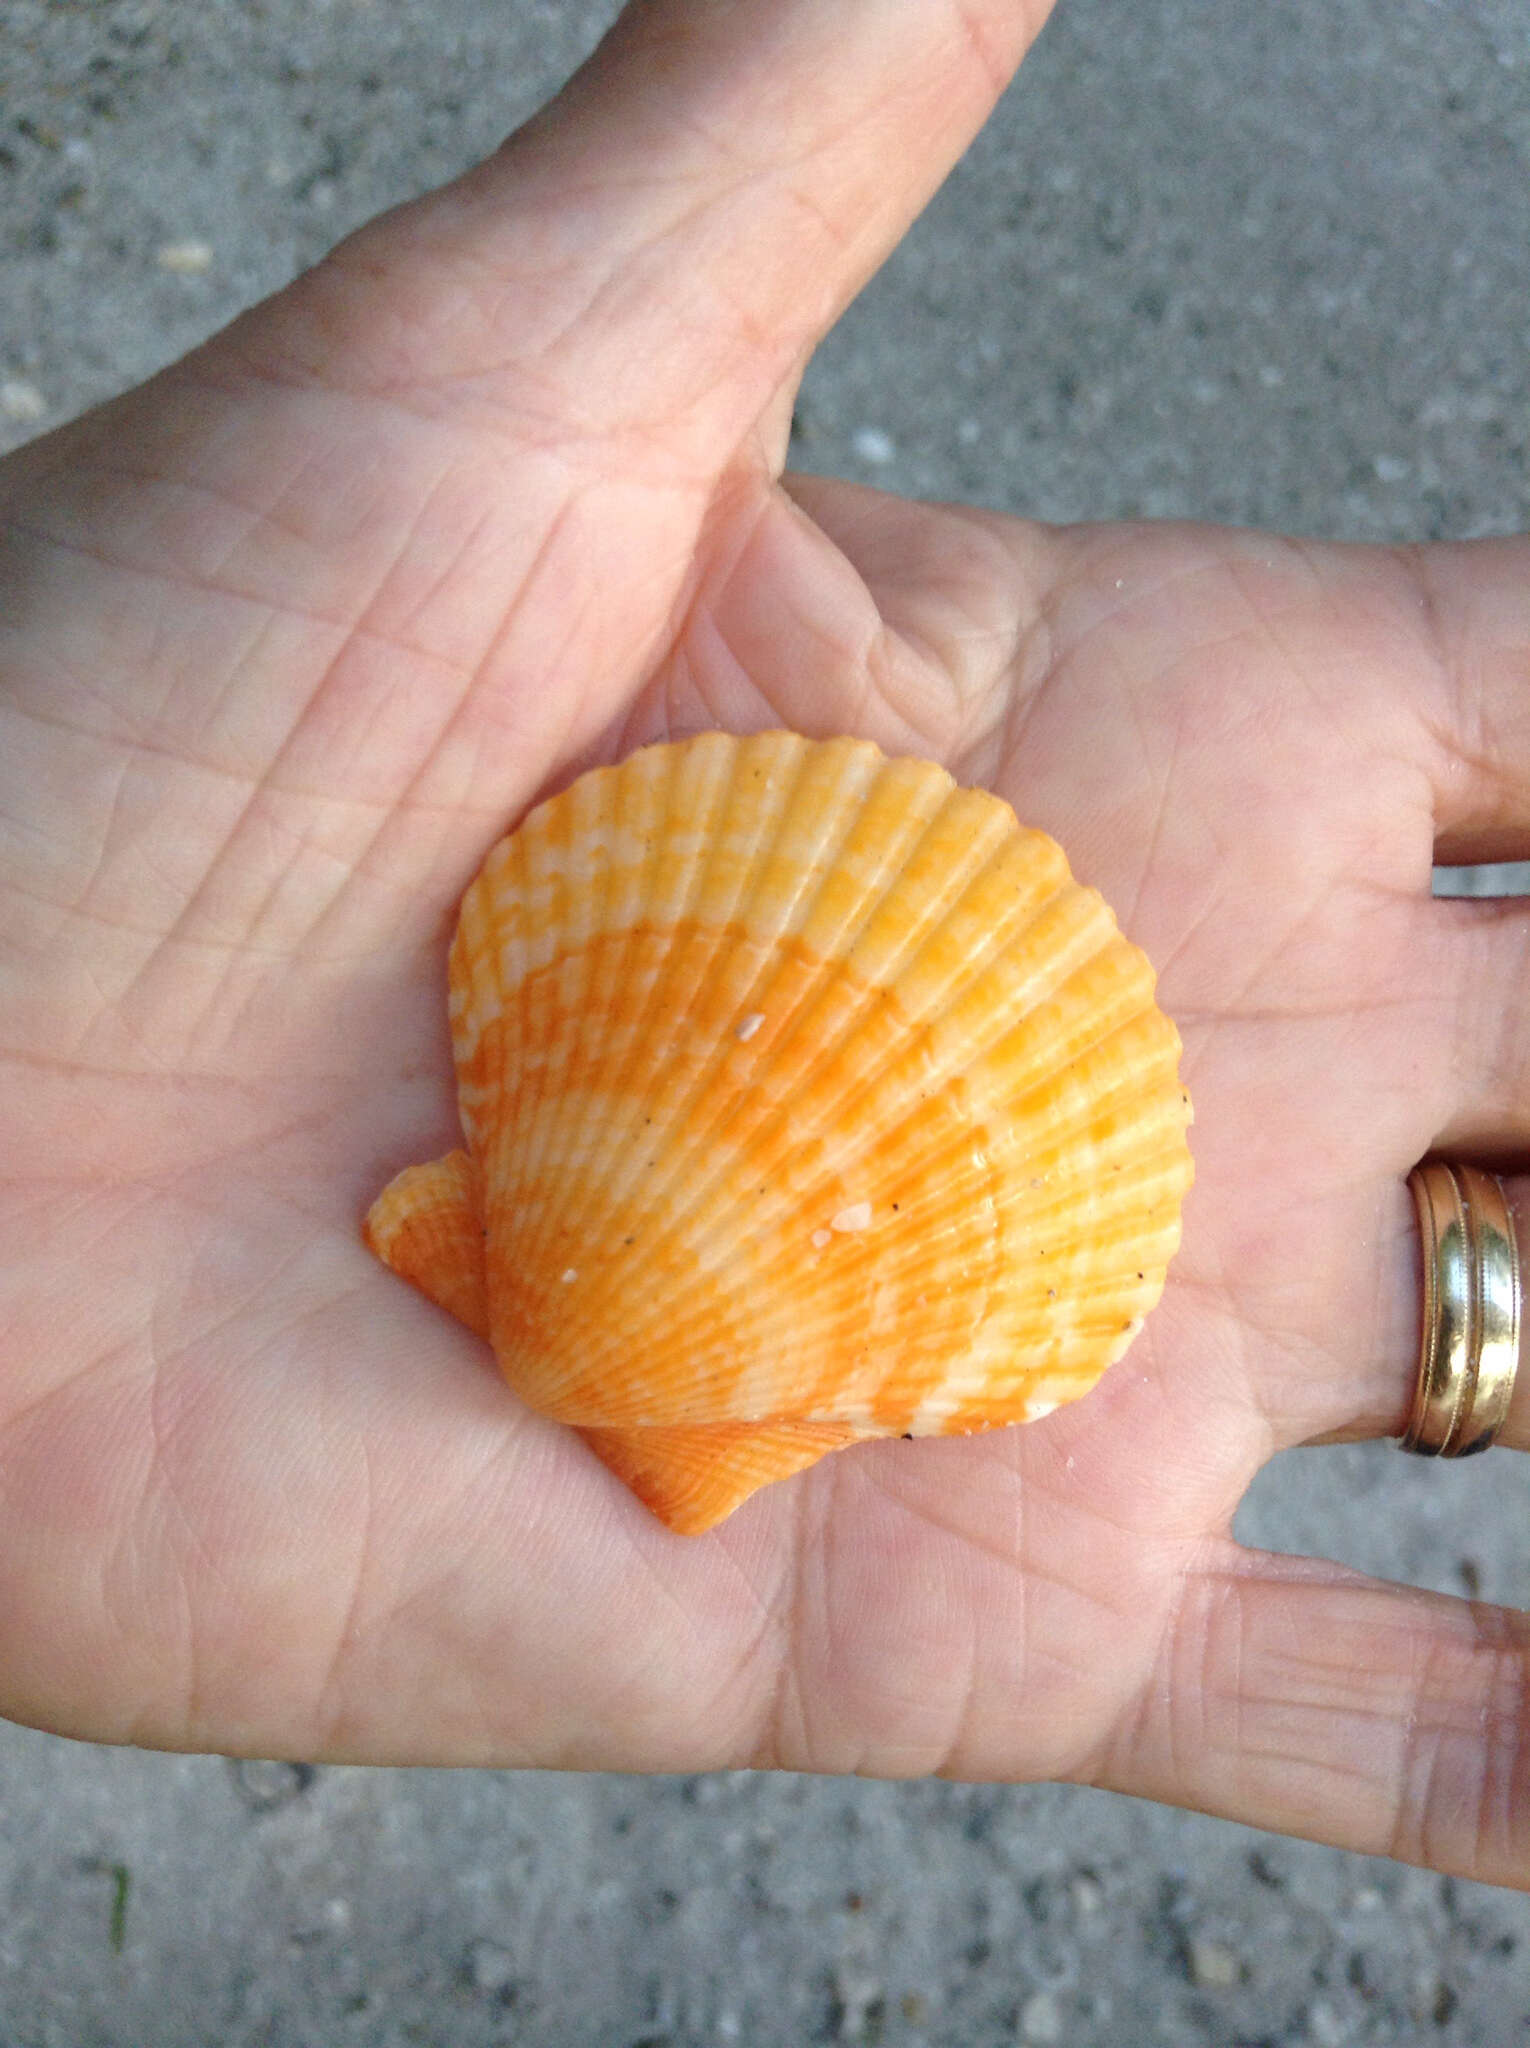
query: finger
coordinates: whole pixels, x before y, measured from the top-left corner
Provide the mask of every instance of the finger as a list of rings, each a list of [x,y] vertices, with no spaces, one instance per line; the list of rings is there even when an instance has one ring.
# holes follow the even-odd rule
[[[1432,546],[1409,554],[1419,631],[1431,646],[1439,692],[1431,708],[1438,748],[1434,780],[1436,807],[1436,858],[1442,865],[1521,858],[1530,852],[1530,563],[1530,540],[1516,538]]]
[[[1044,0],[784,0],[657,0],[629,7],[597,53],[552,105],[490,160],[456,184],[364,231],[338,252],[334,269],[352,288],[344,354],[389,378],[480,379],[488,391],[510,371],[556,360],[559,386],[579,388],[592,427],[684,425],[705,448],[731,443],[896,243],[976,132],[1050,9]],[[322,322],[307,339],[328,350],[336,338],[334,294],[325,287]]]
[[[1231,1544],[1189,1580],[1159,1663],[1132,1723],[1093,1782],[1365,1853],[1382,1854],[1491,1882],[1530,1889],[1530,1617],[1501,1608],[1417,1592],[1350,1574],[1332,1565],[1245,1551]]]
[[[1530,975],[1530,900],[1508,898],[1496,900],[1447,900],[1424,906],[1432,929],[1409,965],[1416,992],[1445,1007],[1444,1028],[1449,1071],[1437,1071],[1436,1078],[1448,1082],[1453,1100],[1448,1117],[1431,1139],[1435,1150],[1488,1163],[1523,1163],[1530,1150],[1530,1020],[1521,997]]]
[[[719,553],[699,583],[672,661],[661,669],[621,733],[624,748],[714,725],[739,732],[779,725],[819,737],[855,730],[891,753],[912,753],[946,763],[963,781],[984,782],[994,771],[991,737],[1003,723],[1019,615],[1030,596],[1006,522],[967,508],[926,506],[834,480],[791,474],[764,502],[741,547]]]
[[[1332,1304],[1333,1345],[1264,1358],[1257,1375],[1258,1400],[1276,1448],[1401,1437],[1408,1425],[1419,1368],[1423,1311],[1423,1254],[1414,1200],[1401,1178],[1370,1211],[1366,1225],[1353,1233],[1367,1269],[1345,1281],[1353,1247],[1337,1246],[1334,1258],[1324,1267],[1320,1241],[1303,1248],[1299,1263],[1310,1281],[1319,1281]],[[1507,1414],[1494,1442],[1503,1450],[1530,1451],[1530,1303],[1521,1315],[1519,1366]],[[1516,1229],[1524,1292],[1530,1296],[1530,1176],[1501,1175]]]

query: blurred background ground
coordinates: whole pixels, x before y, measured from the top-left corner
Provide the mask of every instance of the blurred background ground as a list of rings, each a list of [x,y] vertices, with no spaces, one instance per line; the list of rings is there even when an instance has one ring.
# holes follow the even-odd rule
[[[1075,1789],[872,1785],[743,1775],[680,1781],[308,1768],[98,1750],[0,1726],[0,2042],[3,2048],[428,2043],[585,2048],[788,2048],[822,2039],[926,2048],[1003,2044],[1508,2044],[1530,2041],[1530,1900]],[[823,349],[803,388],[793,458],[801,466],[1052,518],[1187,515],[1360,539],[1467,537],[1530,525],[1530,19],[1521,0],[1063,0],[1020,81],[913,236]],[[0,0],[0,447],[16,444],[154,369],[320,254],[349,225],[457,171],[555,89],[615,9],[577,0]],[[1261,1478],[1238,1523],[1248,1541],[1335,1556],[1389,1576],[1530,1607],[1530,1465],[1505,1454],[1445,1472],[1368,1445],[1287,1455]]]

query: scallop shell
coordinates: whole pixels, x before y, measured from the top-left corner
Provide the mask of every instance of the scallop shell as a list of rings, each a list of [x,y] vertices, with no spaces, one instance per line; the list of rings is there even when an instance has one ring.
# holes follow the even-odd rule
[[[450,961],[450,1009],[465,1150],[399,1175],[370,1210],[365,1236],[382,1260],[491,1341],[505,1379],[532,1408],[571,1425],[672,1529],[710,1528],[757,1488],[862,1437],[966,1433],[1035,1418],[1084,1393],[1125,1347],[1161,1291],[1191,1173],[1177,1031],[1153,1004],[1154,973],[1096,892],[1074,883],[1057,844],[929,762],[885,758],[871,743],[772,733],[658,745],[574,782],[494,848],[465,898]]]

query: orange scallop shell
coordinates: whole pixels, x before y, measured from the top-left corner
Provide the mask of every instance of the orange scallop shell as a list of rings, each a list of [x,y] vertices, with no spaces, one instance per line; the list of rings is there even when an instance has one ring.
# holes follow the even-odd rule
[[[1084,1393],[1124,1349],[1161,1291],[1191,1173],[1177,1031],[1153,1004],[1154,973],[1096,892],[1074,883],[1058,845],[931,763],[884,757],[871,743],[770,733],[659,745],[579,779],[495,847],[464,899],[450,962],[450,1009],[465,1150],[398,1175],[369,1211],[365,1237],[381,1259],[489,1340],[508,1383],[536,1410],[570,1424],[672,1529],[704,1531],[756,1490],[861,1437],[963,1433],[1032,1419]]]

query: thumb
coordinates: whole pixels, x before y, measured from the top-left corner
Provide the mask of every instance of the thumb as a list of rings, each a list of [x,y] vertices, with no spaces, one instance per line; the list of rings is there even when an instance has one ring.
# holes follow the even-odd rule
[[[318,373],[390,386],[450,383],[489,405],[524,405],[528,381],[591,433],[663,428],[667,446],[711,462],[734,444],[903,234],[979,128],[1048,13],[1051,0],[638,0],[557,99],[492,157],[456,183],[361,230],[323,268],[323,317],[284,339]]]

